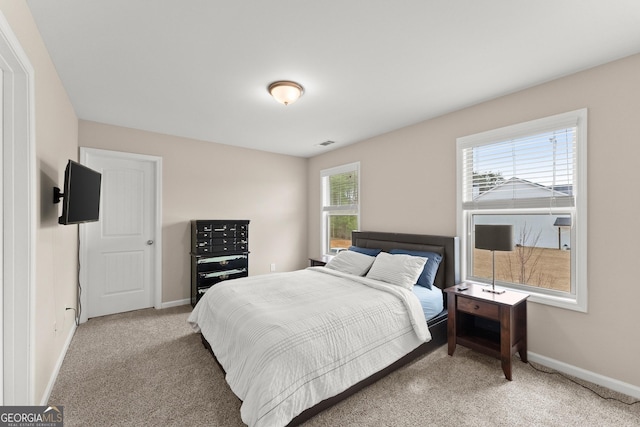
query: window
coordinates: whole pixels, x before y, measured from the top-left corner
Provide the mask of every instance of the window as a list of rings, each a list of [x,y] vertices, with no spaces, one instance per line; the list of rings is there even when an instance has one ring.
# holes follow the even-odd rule
[[[321,171],[322,201],[322,231],[323,253],[328,254],[335,254],[341,250],[346,249],[351,245],[351,232],[358,229],[359,225],[359,163],[353,163]]]
[[[586,149],[587,110],[583,109],[457,139],[458,201],[458,232],[462,240],[462,254],[463,277],[470,281],[492,283],[492,252],[474,248],[474,229],[477,224],[512,224],[514,232],[514,251],[495,253],[495,280],[497,285],[525,291],[531,295],[530,300],[586,312],[587,293],[586,280]]]

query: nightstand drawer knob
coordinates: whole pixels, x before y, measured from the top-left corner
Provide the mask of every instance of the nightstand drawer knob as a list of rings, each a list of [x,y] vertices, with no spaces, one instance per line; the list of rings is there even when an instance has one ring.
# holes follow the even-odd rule
[[[474,307],[475,310],[477,310],[481,307],[480,306],[476,304]]]

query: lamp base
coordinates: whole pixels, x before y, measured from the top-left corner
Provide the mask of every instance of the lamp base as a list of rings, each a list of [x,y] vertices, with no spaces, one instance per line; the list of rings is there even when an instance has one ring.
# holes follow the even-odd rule
[[[500,294],[505,293],[505,290],[498,290],[491,288],[483,288],[482,290],[486,292],[488,292],[496,294]]]

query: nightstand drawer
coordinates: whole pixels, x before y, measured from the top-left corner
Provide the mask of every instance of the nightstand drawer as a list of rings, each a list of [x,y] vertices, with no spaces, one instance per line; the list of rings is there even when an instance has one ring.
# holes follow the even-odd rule
[[[462,297],[457,297],[457,310],[475,315],[484,317],[495,320],[499,320],[499,305]]]

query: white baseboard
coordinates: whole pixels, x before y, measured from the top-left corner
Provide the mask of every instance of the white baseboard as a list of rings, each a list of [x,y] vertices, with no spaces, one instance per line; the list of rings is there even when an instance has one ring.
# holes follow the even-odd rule
[[[529,361],[551,368],[555,370],[595,384],[605,387],[609,389],[635,398],[640,400],[640,387],[611,378],[553,359],[529,351],[527,354]]]
[[[184,300],[179,300],[162,303],[160,307],[158,308],[162,309],[180,306],[189,304],[191,303],[191,299],[182,299]]]
[[[74,322],[71,328],[55,366],[41,400],[40,405],[45,406],[48,404],[49,398],[60,370],[65,357],[74,335],[77,327],[75,321]]]

